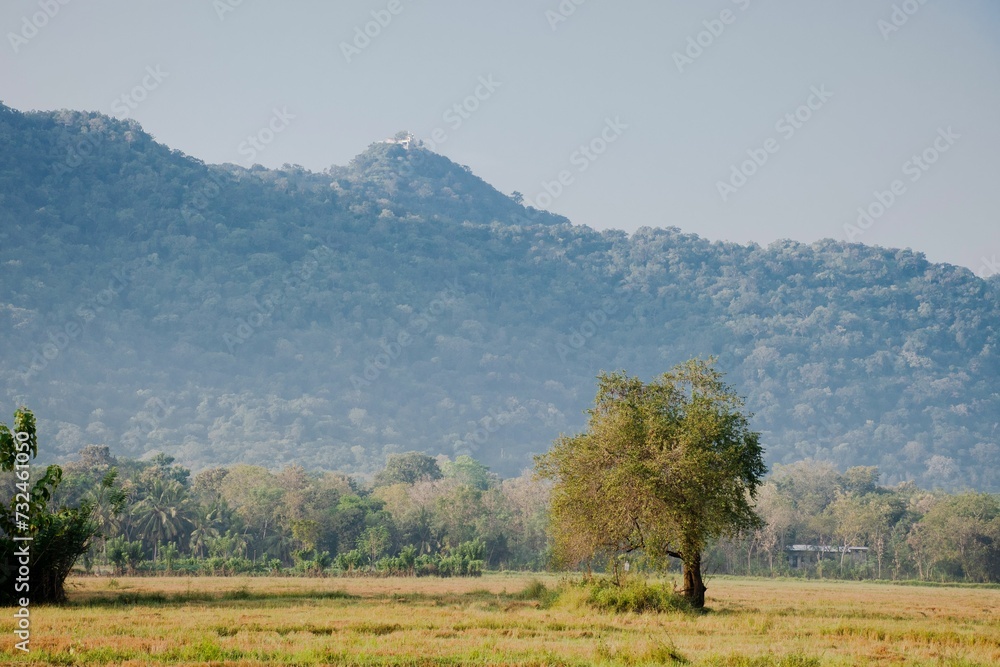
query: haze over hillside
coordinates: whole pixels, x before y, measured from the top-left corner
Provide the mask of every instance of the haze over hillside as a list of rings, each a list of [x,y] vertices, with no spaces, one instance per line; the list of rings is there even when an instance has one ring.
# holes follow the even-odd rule
[[[423,148],[376,142],[349,165],[317,174],[292,165],[278,170],[206,164],[157,143],[135,123],[71,111],[24,114],[0,105],[0,349],[6,403],[25,403],[39,415],[43,443],[55,457],[65,457],[87,444],[107,444],[119,455],[161,450],[196,468],[239,461],[278,466],[294,461],[313,467],[365,471],[379,467],[389,452],[471,453],[505,475],[522,469],[560,433],[581,429],[599,371],[623,368],[646,379],[689,357],[713,355],[748,402],[772,464],[814,457],[846,465],[879,465],[888,483],[913,478],[924,484],[1000,489],[998,357],[1000,277],[983,280],[965,268],[929,263],[920,253],[829,241],[808,245],[787,241],[765,247],[710,242],[676,228],[599,232],[520,205],[460,166]]]

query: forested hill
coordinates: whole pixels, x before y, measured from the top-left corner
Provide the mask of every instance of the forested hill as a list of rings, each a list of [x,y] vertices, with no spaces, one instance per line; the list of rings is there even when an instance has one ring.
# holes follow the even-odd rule
[[[581,429],[599,371],[621,368],[648,378],[691,356],[718,355],[718,366],[747,398],[772,464],[812,457],[846,465],[879,465],[888,484],[909,477],[931,486],[1000,489],[999,279],[981,280],[965,268],[930,263],[919,253],[824,241],[811,245],[785,241],[765,247],[710,242],[674,228],[602,233],[520,205],[460,166],[422,148],[377,142],[349,165],[314,174],[294,165],[279,170],[208,165],[157,143],[135,123],[79,112],[22,113],[0,106],[0,381],[8,408],[24,402],[40,417],[41,443],[53,458],[65,458],[86,444],[106,444],[120,456],[162,450],[190,467],[246,461],[276,467],[296,460],[307,466],[363,472],[379,468],[390,452],[471,453],[503,475],[518,472],[559,433]]]

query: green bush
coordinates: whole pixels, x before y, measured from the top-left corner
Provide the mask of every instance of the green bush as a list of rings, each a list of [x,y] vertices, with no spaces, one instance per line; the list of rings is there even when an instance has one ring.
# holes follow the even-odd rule
[[[106,548],[108,560],[115,568],[115,574],[135,573],[144,559],[143,549],[141,541],[130,541],[122,537],[117,537],[107,541]]]
[[[416,561],[417,561],[416,548],[411,545],[407,545],[401,549],[398,555],[394,557],[383,557],[375,563],[375,570],[381,574],[392,576],[409,576],[414,574]]]
[[[485,565],[485,543],[479,539],[465,542],[450,550],[449,555],[441,556],[438,565],[438,574],[445,577],[450,576],[481,576]]]
[[[320,551],[317,549],[305,549],[301,550],[297,550],[292,554],[295,562],[294,570],[299,573],[307,575],[322,575],[324,571],[334,564],[334,560],[327,551]],[[266,561],[263,567],[267,567]]]
[[[334,568],[343,573],[350,573],[361,570],[364,567],[365,557],[359,550],[355,549],[348,552],[338,554],[334,561]]]
[[[416,558],[415,565],[415,574],[418,576],[436,576],[438,573],[438,566],[439,558],[437,555],[423,554]]]
[[[512,595],[513,599],[525,601],[531,600],[539,602],[542,607],[548,607],[558,599],[560,595],[560,589],[550,590],[544,583],[537,579],[532,579],[524,589]]]
[[[485,544],[479,539],[465,542],[443,553],[433,554],[423,554],[415,558],[413,562],[413,571],[418,576],[439,576],[443,577],[462,576],[476,577],[481,576],[485,567]]]
[[[619,585],[608,579],[599,579],[590,585],[588,603],[598,609],[616,613],[631,612],[635,613],[683,611],[690,611],[691,608],[687,600],[673,591],[672,587],[666,584],[651,584],[643,579],[632,578]]]

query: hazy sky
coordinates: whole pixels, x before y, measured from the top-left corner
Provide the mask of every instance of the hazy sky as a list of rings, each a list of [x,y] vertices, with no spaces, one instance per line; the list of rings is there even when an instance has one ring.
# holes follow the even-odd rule
[[[0,8],[0,99],[17,109],[82,109],[135,118],[160,141],[210,163],[300,164],[315,171],[346,162],[372,142],[407,128],[424,141],[437,137],[435,150],[463,164],[504,192],[520,191],[530,200],[596,229],[674,226],[711,238],[766,244],[783,237],[807,242],[827,238],[914,248],[934,260],[962,264],[984,276],[1000,269],[1000,182],[1000,4],[994,0],[705,0],[696,3],[583,0],[507,0],[487,3],[452,0],[383,0],[348,2],[237,0],[98,0],[7,0]]]

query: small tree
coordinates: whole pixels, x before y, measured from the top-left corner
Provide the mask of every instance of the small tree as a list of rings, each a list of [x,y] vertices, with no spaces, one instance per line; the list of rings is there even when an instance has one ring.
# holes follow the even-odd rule
[[[459,455],[455,460],[446,462],[442,467],[442,472],[445,478],[454,479],[460,484],[483,491],[487,490],[496,483],[496,476],[492,474],[487,466],[467,455]]]
[[[374,569],[375,564],[377,561],[389,547],[391,542],[391,537],[389,531],[385,526],[380,525],[367,528],[358,539],[357,544],[357,549],[368,557],[370,566]]]
[[[168,542],[164,544],[158,545],[158,555],[160,560],[165,566],[166,573],[170,574],[173,570],[173,565],[179,556],[180,552],[176,542]]]
[[[742,413],[743,401],[722,380],[722,376],[708,363],[693,359],[648,384],[622,373],[602,374],[586,433],[559,439],[548,453],[535,459],[539,475],[554,481],[551,498],[551,525],[557,559],[568,566],[642,550],[653,563],[665,564],[668,556],[682,560],[684,594],[694,607],[703,607],[705,590],[701,569],[702,553],[709,540],[762,526],[751,505],[765,470],[758,434],[749,429],[749,415]]]
[[[106,541],[107,561],[114,566],[114,574],[134,574],[144,557],[142,541],[128,541],[123,535]]]

